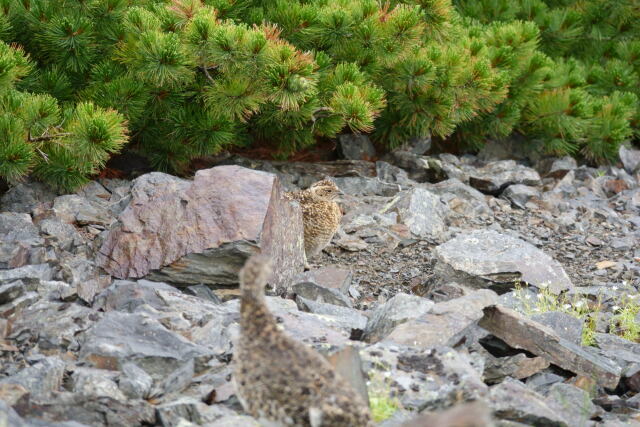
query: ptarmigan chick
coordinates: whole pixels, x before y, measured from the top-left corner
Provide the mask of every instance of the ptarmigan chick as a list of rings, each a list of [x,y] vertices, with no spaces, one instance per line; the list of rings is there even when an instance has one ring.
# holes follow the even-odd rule
[[[342,217],[342,213],[336,201],[339,196],[343,194],[334,182],[328,179],[324,179],[315,183],[305,190],[285,193],[285,197],[290,200],[296,200],[302,208],[304,231],[305,261],[305,267],[309,269],[308,260],[318,254],[330,243],[332,238],[338,229]]]
[[[278,328],[274,317],[268,309],[264,296],[264,288],[271,271],[268,260],[261,255],[253,255],[246,263],[240,273],[241,294],[240,325],[242,330],[233,355],[236,392],[245,410],[255,418],[284,425],[307,426],[317,427],[322,426],[372,426],[368,407],[347,382],[336,373],[327,360],[311,348],[291,338]]]

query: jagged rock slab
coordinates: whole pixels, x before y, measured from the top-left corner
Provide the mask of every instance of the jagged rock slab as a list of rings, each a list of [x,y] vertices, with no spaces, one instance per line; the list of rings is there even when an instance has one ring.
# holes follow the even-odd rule
[[[446,205],[441,201],[439,196],[423,188],[414,188],[399,193],[388,205],[384,207],[381,213],[395,212],[398,216],[398,222],[407,226],[411,233],[419,237],[426,238],[438,239],[445,233],[445,219],[447,211]]]
[[[21,267],[5,270],[0,270],[0,284],[8,283],[13,281],[20,280],[28,284],[35,284],[45,280],[51,280],[53,276],[53,270],[47,263],[41,264],[26,265]]]
[[[528,388],[523,384],[516,380],[506,380],[490,389],[490,405],[493,411],[494,416],[501,419],[522,423],[526,425],[558,427],[566,427],[568,425],[562,414],[558,413],[547,405],[543,397]]]
[[[557,413],[562,414],[565,419],[576,425],[588,425],[590,419],[597,415],[598,413],[603,411],[596,406],[587,392],[573,385],[564,383],[556,383],[551,386],[549,391],[546,395],[547,406],[556,410]]]
[[[309,300],[327,303],[345,307],[351,307],[351,302],[348,296],[337,289],[333,288],[325,287],[319,284],[312,282],[305,282],[296,283],[292,288],[292,292],[297,295]]]
[[[622,163],[626,171],[631,174],[637,172],[640,167],[640,150],[629,149],[623,145],[621,145],[619,151],[619,156]]]
[[[108,210],[104,204],[91,200],[85,198],[78,195],[65,195],[55,198],[53,205],[53,211],[56,217],[60,218],[64,222],[71,224],[86,225],[98,225],[106,227],[110,226],[115,220],[113,216]]]
[[[435,304],[432,309],[421,316],[396,326],[385,339],[385,341],[421,348],[426,348],[439,345],[455,346],[460,339],[472,328],[483,315],[482,308],[497,302],[498,296],[490,290],[479,290],[459,298]]]
[[[383,339],[398,325],[409,320],[417,318],[429,312],[434,306],[433,302],[421,297],[402,293],[398,293],[384,304],[376,308],[372,314],[364,332],[363,339],[369,342],[376,342]]]
[[[362,361],[359,350],[350,344],[336,350],[323,354],[336,371],[336,373],[344,378],[362,398],[364,402],[369,402],[369,395],[364,373],[362,369]]]
[[[536,287],[547,286],[554,294],[574,287],[560,264],[535,246],[514,237],[491,230],[476,230],[469,233],[461,234],[434,249],[437,260],[435,271],[442,282],[458,282],[470,286],[480,288],[488,287],[501,291],[511,288],[516,281],[522,281]]]
[[[295,283],[310,282],[322,287],[337,290],[346,295],[348,292],[352,279],[352,271],[330,265],[307,271],[296,276]]]
[[[38,228],[34,225],[30,216],[25,213],[4,212],[0,214],[0,268],[16,268],[31,263],[31,264],[42,262],[44,239],[39,235]]]
[[[534,187],[518,184],[507,186],[501,196],[505,198],[511,202],[515,206],[521,209],[525,209],[527,203],[532,199],[540,197],[540,192]]]
[[[0,211],[4,211],[22,213],[30,213],[36,206],[51,201],[57,196],[49,187],[42,183],[38,182],[27,182],[17,184],[8,190],[0,199]]]
[[[451,178],[432,185],[427,186],[429,190],[439,195],[452,211],[467,217],[473,218],[478,216],[491,214],[492,212],[485,199],[486,196],[474,188],[466,184],[455,178]]]
[[[79,348],[78,337],[82,331],[86,330],[100,318],[101,314],[82,305],[75,303],[66,303],[50,302],[41,300],[32,306],[25,309],[13,321],[11,338],[20,343],[32,340],[37,343],[38,347],[44,351],[56,351],[65,352],[69,350],[75,351]]]
[[[272,258],[274,265],[271,283],[276,286],[287,286],[303,266],[303,240],[301,212],[299,208],[281,197],[281,187],[276,175],[235,166],[221,166],[198,171],[192,182],[155,172],[143,176],[134,181],[131,203],[120,215],[118,224],[110,230],[98,255],[98,264],[116,278],[138,278],[160,268],[164,278],[171,278],[173,283],[195,284],[202,283],[213,284],[229,284],[228,270],[235,276],[248,254],[246,241],[252,246],[251,252],[261,251]],[[218,251],[224,252],[222,259],[231,257],[235,261],[227,268],[226,279],[220,279],[220,274],[211,274],[205,267],[206,261],[195,255],[190,258],[186,254],[205,254],[210,260],[209,265],[218,264],[221,259]]]
[[[23,369],[15,375],[1,379],[0,384],[16,384],[22,386],[29,392],[31,400],[38,401],[48,396],[54,392],[59,391],[62,385],[63,375],[65,371],[65,362],[56,357],[48,357],[33,365]]]
[[[401,427],[492,427],[495,425],[492,419],[490,410],[487,404],[482,401],[460,404],[445,410],[437,412],[424,412],[407,422],[402,424]]]
[[[561,337],[576,344],[580,345],[582,341],[582,334],[584,323],[582,319],[579,319],[566,313],[555,311],[549,311],[532,315],[531,319],[547,326],[554,330]]]
[[[96,306],[106,311],[117,310],[132,313],[140,313],[161,322],[163,326],[196,344],[203,346],[212,354],[221,355],[231,351],[231,337],[227,326],[236,321],[237,313],[226,306],[206,301],[194,296],[187,295],[164,283],[151,282],[143,279],[136,282],[128,281],[116,281],[113,286],[107,289],[96,298]]]
[[[0,400],[0,426],[5,427],[29,427],[28,423],[24,421],[12,407],[8,403],[1,399]]]
[[[101,369],[120,370],[125,363],[134,363],[144,370],[157,381],[163,380],[173,372],[179,370],[189,363],[195,363],[200,367],[214,357],[213,353],[203,346],[194,344],[178,334],[167,329],[156,320],[142,314],[136,313],[132,314],[113,311],[106,313],[101,320],[85,332],[85,336],[79,354],[80,358],[89,364]]]
[[[80,298],[89,304],[93,302],[94,298],[99,292],[108,287],[111,283],[111,277],[105,274],[101,274],[94,261],[88,259],[82,255],[77,255],[61,259],[60,264],[62,279],[77,289],[77,293]]]
[[[320,350],[324,350],[328,347],[340,348],[349,342],[349,332],[344,327],[327,316],[320,315],[299,311],[294,301],[277,297],[266,297],[267,306],[277,319],[279,323],[288,334],[298,340],[308,344]],[[226,308],[232,310],[237,313],[239,311],[240,301],[236,299],[227,302],[222,305]],[[238,328],[230,327],[234,334],[239,332]]]
[[[551,159],[551,163],[547,169],[545,167],[544,176],[556,178],[561,179],[571,171],[577,168],[577,162],[573,157],[569,156],[564,156],[564,157],[555,159]]]
[[[456,351],[448,347],[439,346],[426,349],[419,349],[382,342],[365,347],[360,353],[372,383],[380,382],[380,377],[388,377],[390,381],[385,386],[385,390],[400,401],[403,408],[416,411],[445,409],[459,402],[483,399],[488,395],[488,386],[482,381],[481,376],[468,355]]]
[[[483,192],[491,194],[498,194],[509,185],[520,184],[531,186],[540,185],[541,181],[539,174],[535,170],[519,164],[512,160],[503,160],[501,161],[492,162],[481,168],[469,168],[465,170],[469,175],[469,184],[473,187]]]
[[[60,426],[71,427],[90,426],[94,427],[156,425],[155,408],[147,402],[142,400],[123,402],[104,397],[99,398],[68,392],[60,392],[49,398],[40,402],[19,407],[18,412],[21,416],[40,420],[43,426],[58,426],[57,422],[68,421],[74,421],[81,424],[60,424]]]
[[[353,196],[382,196],[391,197],[396,195],[400,191],[407,188],[406,184],[404,187],[398,184],[388,183],[377,178],[361,177],[338,177],[333,179],[336,184],[345,194]]]
[[[540,371],[550,366],[549,362],[545,359],[541,357],[528,358],[524,353],[519,353],[513,356],[499,357],[495,357],[487,352],[483,356],[486,361],[484,373],[484,379],[486,383],[491,384],[501,382],[506,377],[511,377],[517,379],[524,379],[532,376]]]
[[[376,150],[368,136],[361,134],[343,134],[338,136],[338,150],[341,157],[348,160],[363,160],[372,161],[376,156]]]
[[[368,320],[366,316],[356,309],[306,299],[300,296],[296,296],[296,301],[300,310],[323,316],[338,324],[341,328],[350,331],[357,330],[362,331],[365,329]]]
[[[484,317],[479,321],[479,325],[513,347],[526,350],[536,355],[543,357],[555,365],[572,372],[592,378],[599,384],[605,387],[613,389],[619,382],[621,373],[619,367],[608,359],[588,352],[578,345],[562,338],[550,328],[527,318],[508,308],[494,305],[484,308]]]
[[[117,382],[118,372],[101,369],[79,367],[75,367],[71,375],[71,383],[73,392],[84,396],[97,398],[104,397],[110,398],[119,401],[126,401],[127,398],[119,388]]]

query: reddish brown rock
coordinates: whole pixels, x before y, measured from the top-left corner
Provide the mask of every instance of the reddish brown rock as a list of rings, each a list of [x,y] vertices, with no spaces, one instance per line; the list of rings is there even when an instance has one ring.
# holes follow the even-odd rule
[[[281,187],[276,175],[235,166],[221,166],[196,172],[193,182],[156,172],[144,175],[134,182],[131,201],[119,217],[117,225],[110,230],[100,251],[98,262],[108,273],[119,278],[140,278],[153,271],[154,278],[177,284],[234,284],[239,269],[250,254],[259,251],[268,254],[274,261],[274,276],[271,281],[276,286],[289,285],[295,274],[302,270],[303,260],[302,220],[299,207],[283,199]]]

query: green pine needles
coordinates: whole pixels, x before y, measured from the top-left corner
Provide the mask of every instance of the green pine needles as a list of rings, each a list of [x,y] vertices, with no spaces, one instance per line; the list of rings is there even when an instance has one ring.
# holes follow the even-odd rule
[[[640,10],[634,0],[415,0],[397,1],[357,0],[0,0],[0,83],[0,176],[12,183],[30,175],[63,189],[72,189],[99,172],[111,155],[127,144],[147,156],[155,168],[178,173],[186,170],[191,160],[236,145],[270,143],[284,156],[345,131],[370,133],[381,146],[395,147],[414,137],[434,136],[476,149],[488,139],[519,133],[549,153],[581,155],[597,163],[613,159],[620,144],[639,137],[640,55]]]

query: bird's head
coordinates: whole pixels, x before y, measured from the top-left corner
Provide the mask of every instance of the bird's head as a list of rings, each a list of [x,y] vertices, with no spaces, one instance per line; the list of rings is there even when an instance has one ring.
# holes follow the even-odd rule
[[[337,199],[344,194],[337,186],[334,182],[328,179],[324,179],[313,184],[309,189],[310,191],[316,199],[324,201],[332,201]]]

